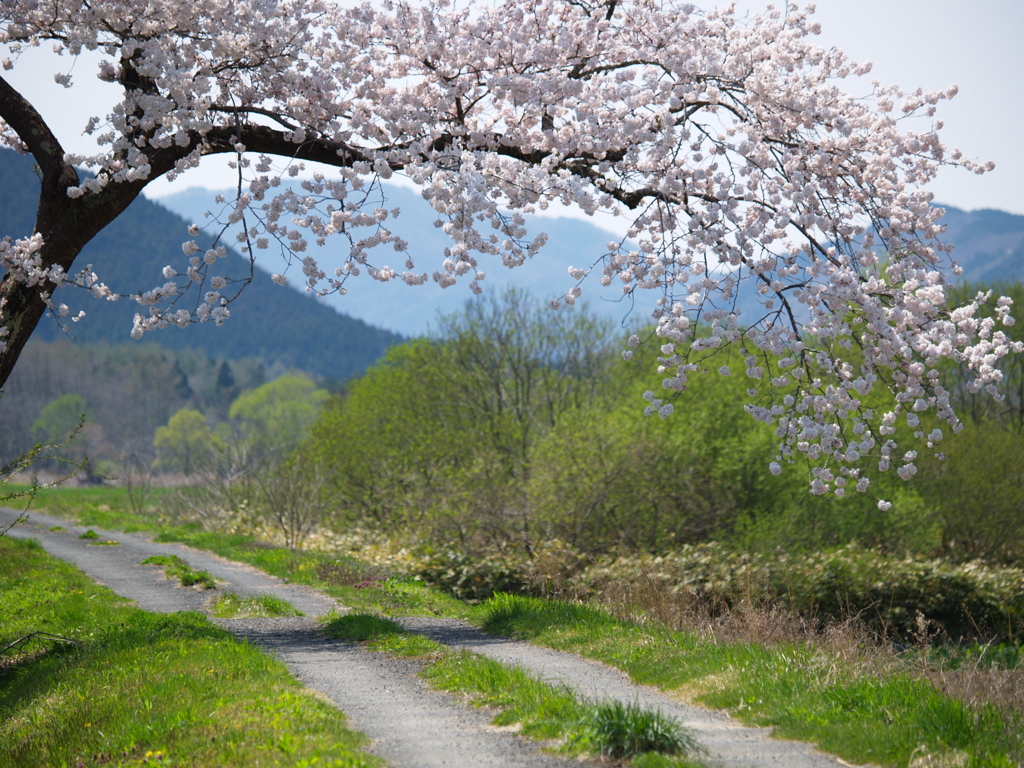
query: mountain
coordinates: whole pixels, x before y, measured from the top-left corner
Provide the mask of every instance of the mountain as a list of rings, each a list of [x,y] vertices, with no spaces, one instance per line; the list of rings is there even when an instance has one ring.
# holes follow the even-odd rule
[[[529,234],[546,233],[549,240],[536,258],[511,271],[500,264],[489,265],[481,258],[481,266],[488,275],[482,285],[492,290],[514,284],[545,300],[560,297],[576,283],[568,275],[569,266],[586,268],[607,251],[608,242],[618,236],[581,219],[532,217],[526,222]],[[963,281],[980,282],[1024,280],[1024,217],[991,209],[969,212],[946,206],[944,240],[955,245],[954,255],[964,268]],[[363,276],[350,282],[348,294],[326,297],[323,301],[366,322],[409,336],[421,335],[440,312],[450,312],[470,295],[464,284],[443,289],[432,282],[413,287],[395,280],[385,285]],[[399,236],[407,240],[418,271],[435,271],[451,241],[434,223],[437,215],[415,190],[385,184],[381,206],[401,209],[400,217],[387,225]],[[638,291],[640,306],[635,309],[617,286],[601,287],[596,274],[583,282],[583,300],[598,314],[625,324],[648,321],[647,297]],[[218,193],[206,189],[191,188],[159,199],[161,204],[192,223],[208,222],[207,212],[221,210],[213,201]],[[319,262],[332,269],[344,262],[344,243],[330,239],[324,248],[309,245]],[[383,248],[372,256],[377,267],[387,263],[401,271],[405,257]],[[744,318],[759,315],[754,297],[741,293],[740,300]],[[219,192],[230,200],[231,190]]]
[[[266,272],[284,270],[278,258],[260,255],[253,283],[232,307],[232,318],[220,328],[202,325],[183,330],[173,328],[147,335],[147,340],[172,348],[198,347],[225,358],[256,357],[342,380],[358,373],[401,337],[423,334],[440,313],[455,310],[471,295],[464,282],[444,290],[431,281],[421,286],[409,286],[397,280],[384,285],[363,275],[350,281],[348,293],[320,299],[272,284]],[[210,189],[186,189],[155,202],[142,198],[92,242],[78,260],[81,265],[93,263],[102,280],[119,292],[130,293],[164,283],[160,272],[166,264],[182,270],[181,243],[189,238],[185,226],[193,222],[212,230],[204,213],[220,210]],[[601,257],[618,237],[582,219],[533,217],[526,222],[530,236],[543,231],[550,237],[538,256],[512,271],[481,256],[481,268],[488,273],[482,285],[492,291],[514,283],[543,300],[560,297],[576,283],[567,273],[570,266],[585,268]],[[963,279],[973,281],[1024,280],[1024,216],[991,210],[967,212],[947,206],[945,240],[956,245],[954,255],[964,268]],[[437,216],[415,190],[392,185],[383,187],[383,207],[401,209],[401,215],[388,225],[407,242],[418,272],[436,270],[450,241],[434,223]],[[0,154],[0,184],[5,193],[0,211],[0,233],[21,236],[30,231],[37,191],[31,159],[4,150]],[[70,329],[79,340],[126,341],[138,304],[124,300],[114,303],[98,301],[84,294],[68,292],[61,300],[88,315]],[[595,274],[583,283],[583,299],[598,314],[625,325],[647,321],[653,300],[640,292],[636,309],[616,285],[601,287]],[[326,248],[309,247],[328,272],[342,263],[346,255],[343,242],[329,240]],[[382,246],[373,261],[403,270],[405,256]],[[217,271],[240,276],[248,273],[248,260],[234,254]],[[62,334],[51,320],[44,320],[36,335],[50,340]],[[302,273],[295,267],[288,273],[291,287],[302,288]],[[211,238],[201,235],[196,241],[205,250]]]
[[[971,282],[990,283],[1000,281],[1024,281],[1024,216],[991,209],[966,211],[950,206],[944,206],[946,211],[942,221],[946,228],[944,239],[955,245],[953,256],[964,269],[962,280]]]
[[[207,323],[186,329],[170,328],[148,334],[144,339],[172,349],[197,348],[223,359],[256,358],[342,381],[360,374],[390,346],[402,340],[398,335],[340,313],[319,301],[273,284],[268,275],[257,268],[252,282],[231,308],[231,317],[220,328]],[[141,196],[116,220],[88,244],[76,261],[76,267],[93,264],[100,279],[117,292],[130,294],[165,283],[161,270],[168,264],[184,272],[181,243],[189,239],[186,222],[160,205]],[[32,231],[38,187],[31,158],[0,150],[0,189],[4,189],[0,215],[0,235],[25,236]],[[83,342],[104,341],[115,345],[129,340],[134,314],[145,309],[125,298],[115,302],[97,300],[84,292],[67,290],[55,298],[87,314],[80,322],[68,324],[73,337]],[[249,274],[249,261],[229,250],[229,257],[218,262],[215,274],[240,278]],[[42,320],[33,337],[51,341],[65,335],[49,316]],[[195,238],[202,251],[213,242],[206,235]]]

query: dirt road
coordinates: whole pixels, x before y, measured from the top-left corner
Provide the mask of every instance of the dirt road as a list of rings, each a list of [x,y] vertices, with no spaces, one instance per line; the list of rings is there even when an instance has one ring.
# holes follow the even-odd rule
[[[436,766],[477,766],[515,768],[580,765],[539,751],[537,745],[490,725],[487,713],[465,705],[446,693],[430,690],[416,674],[421,665],[331,639],[320,633],[315,618],[335,608],[345,610],[330,597],[306,587],[286,583],[255,568],[176,544],[157,544],[139,535],[94,529],[102,539],[117,541],[121,546],[93,546],[77,537],[86,529],[49,515],[32,513],[29,522],[8,532],[14,538],[36,538],[51,554],[75,565],[97,581],[149,611],[201,610],[210,595],[179,587],[163,577],[160,569],[139,565],[143,559],[155,554],[178,555],[196,570],[206,570],[220,582],[222,590],[240,595],[271,594],[287,601],[307,615],[301,618],[216,620],[218,624],[279,657],[303,683],[324,694],[348,715],[351,725],[374,739],[370,750],[382,757],[394,768],[432,768]],[[488,635],[456,619],[398,618],[406,629],[426,635],[439,642],[520,666],[543,679],[566,684],[587,698],[639,702],[674,717],[687,726],[707,751],[707,763],[724,768],[837,768],[848,765],[803,743],[769,739],[770,730],[743,726],[721,713],[681,704],[652,688],[634,685],[621,671],[569,654]],[[17,516],[13,511],[0,508],[0,529]],[[57,525],[67,529],[62,532],[48,530]]]

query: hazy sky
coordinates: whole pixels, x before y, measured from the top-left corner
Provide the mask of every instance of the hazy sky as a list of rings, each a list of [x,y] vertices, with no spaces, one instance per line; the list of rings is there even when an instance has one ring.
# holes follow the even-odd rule
[[[1024,3],[1019,0],[883,0],[820,0],[817,13],[823,29],[818,41],[825,46],[837,45],[858,61],[871,61],[876,65],[870,77],[886,84],[898,83],[908,90],[921,86],[928,90],[959,84],[961,93],[952,101],[941,105],[938,117],[946,123],[942,133],[946,144],[961,148],[968,157],[996,162],[996,171],[979,177],[956,169],[944,170],[932,187],[938,201],[967,209],[998,208],[1024,215],[1024,43]],[[22,60],[15,71],[2,73],[40,108],[69,151],[89,152],[95,145],[78,134],[88,115],[109,102],[97,81],[84,60],[70,71],[76,76],[76,87],[68,91],[53,84],[54,62],[67,72],[71,60],[53,61],[56,57],[37,51]],[[214,163],[185,176],[174,184],[154,183],[146,193],[156,197],[190,186],[224,187],[232,181]],[[740,11],[756,11],[764,8],[764,2],[737,0]],[[869,82],[849,84],[852,91],[870,92]]]

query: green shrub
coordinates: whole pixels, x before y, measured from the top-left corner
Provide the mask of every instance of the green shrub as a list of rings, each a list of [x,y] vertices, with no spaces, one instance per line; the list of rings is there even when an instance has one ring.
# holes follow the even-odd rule
[[[476,557],[448,550],[423,556],[412,566],[416,575],[464,599],[483,600],[498,592],[538,596],[555,596],[602,601],[643,593],[656,593],[661,598],[712,617],[747,604],[769,604],[785,608],[819,625],[853,619],[865,624],[881,637],[902,642],[928,636],[947,641],[1014,640],[1024,634],[1024,569],[989,566],[979,562],[960,564],[918,557],[898,557],[854,545],[811,554],[741,553],[716,543],[683,546],[668,555],[624,555],[593,559],[558,541],[528,554],[513,551]]]
[[[678,722],[665,716],[659,711],[643,708],[638,703],[626,704],[616,701],[611,701],[597,706],[591,715],[589,726],[595,745],[604,756],[615,758],[633,758],[649,752],[676,755],[696,751],[698,746],[695,740],[687,734]]]

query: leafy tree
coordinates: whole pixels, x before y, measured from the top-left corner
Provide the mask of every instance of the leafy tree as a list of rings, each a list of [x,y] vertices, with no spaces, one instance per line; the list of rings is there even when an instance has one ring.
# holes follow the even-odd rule
[[[0,244],[0,386],[5,382],[44,310],[74,312],[54,290],[74,283],[103,298],[110,293],[91,270],[75,271],[77,254],[157,177],[176,176],[211,154],[227,154],[236,161],[238,197],[225,205],[224,218],[245,223],[246,251],[279,246],[287,258],[303,252],[306,238],[344,237],[347,259],[336,267],[302,256],[302,279],[315,291],[348,290],[345,282],[363,272],[379,280],[478,284],[492,264],[513,266],[540,253],[544,237],[527,238],[521,214],[560,200],[588,210],[629,211],[636,241],[582,257],[571,278],[580,281],[591,268],[636,300],[650,293],[667,393],[681,392],[708,352],[731,346],[743,354],[752,387],[774,399],[756,404],[753,415],[778,424],[783,458],[805,453],[820,465],[861,466],[880,445],[838,426],[852,416],[886,436],[905,402],[955,422],[940,384],[928,374],[946,359],[962,360],[981,386],[996,380],[992,361],[1012,351],[998,330],[972,321],[978,302],[954,312],[938,266],[945,253],[929,193],[919,188],[945,163],[981,172],[987,168],[943,147],[935,130],[903,133],[897,116],[928,114],[955,90],[926,93],[879,87],[864,100],[843,93],[840,81],[866,72],[811,38],[819,29],[808,12],[787,6],[744,20],[731,9],[706,13],[666,0],[508,1],[484,6],[343,5],[301,0],[286,6],[253,2],[195,6],[162,0],[53,5],[14,1],[0,19],[0,39],[12,50],[8,66],[19,68],[22,48],[52,43],[60,53],[95,52],[99,78],[121,90],[112,114],[67,121],[72,130],[100,131],[96,155],[74,158],[28,99],[0,77],[0,141],[32,155],[39,169],[40,193],[33,231]],[[224,323],[244,279],[230,281],[218,268],[223,249],[188,241],[183,264],[168,265],[159,286],[133,295],[142,306],[132,334],[195,322]],[[375,182],[401,171],[420,186],[454,243],[432,268],[388,227],[393,215]],[[338,169],[308,181],[301,196],[280,185],[281,177],[309,161]],[[865,394],[890,387],[902,395],[900,410],[877,412],[863,406]],[[734,311],[736,294],[753,283],[762,308],[741,321]],[[372,253],[378,245],[407,252],[401,274]],[[761,358],[770,353],[793,362],[785,375],[768,377]],[[665,414],[671,403],[652,396],[652,408]],[[74,86],[62,59],[57,81]],[[893,462],[893,469],[910,474],[913,462]],[[846,352],[855,347],[863,359],[854,367]],[[818,474],[816,491],[836,487]],[[75,163],[96,173],[84,179]]]
[[[81,420],[78,425],[57,444],[38,443],[23,453],[0,465],[0,504],[6,505],[16,502],[24,502],[26,510],[40,489],[57,486],[85,468],[82,464],[59,457],[71,440],[75,438],[81,427]],[[23,475],[40,463],[55,459],[56,463],[66,470],[62,475],[49,482],[41,482],[34,474],[29,480],[27,486],[15,489],[9,489],[12,479],[17,478],[21,483],[25,483]],[[4,526],[0,526],[0,536],[5,535],[11,528],[26,521],[28,517],[24,510],[14,521]]]
[[[43,408],[38,419],[32,424],[32,434],[36,443],[51,446],[40,466],[53,470],[60,470],[62,464],[70,464],[86,470],[85,477],[95,479],[90,470],[90,455],[98,448],[103,451],[103,428],[92,421],[92,415],[84,397],[76,394],[65,394],[53,400]]]
[[[745,398],[745,382],[737,377],[696,377],[687,393],[691,406],[669,419],[635,419],[632,403],[650,384],[650,368],[638,361],[606,380],[603,395],[564,413],[531,455],[534,470],[530,490],[537,538],[556,537],[586,551],[601,551],[620,546],[657,552],[685,543],[703,541],[729,532],[741,514],[775,515],[785,508],[796,478],[777,478],[763,471],[763,460],[777,442],[770,428],[746,417],[740,406]]]
[[[247,441],[257,454],[265,457],[270,464],[279,463],[299,446],[306,437],[309,429],[316,420],[320,409],[329,396],[327,390],[318,389],[315,383],[304,375],[292,374],[282,376],[255,389],[243,393],[236,398],[229,409],[229,418],[237,423],[243,440]]]
[[[222,441],[210,427],[202,413],[192,408],[183,408],[171,417],[167,424],[157,429],[154,440],[154,446],[157,452],[156,467],[168,471],[193,475],[207,469],[213,462],[223,446]]]
[[[90,419],[91,415],[84,397],[76,394],[65,394],[52,401],[43,408],[39,418],[32,426],[32,433],[37,442],[56,444],[63,441],[85,421]]]
[[[482,296],[468,303],[463,311],[441,319],[435,338],[417,340],[392,349],[379,364],[350,386],[347,396],[332,403],[314,430],[311,449],[333,472],[333,486],[348,513],[396,529],[406,524],[434,526],[466,542],[481,536],[497,539],[522,534],[530,522],[526,486],[530,476],[532,447],[565,414],[595,394],[609,366],[608,328],[581,309],[551,314],[521,292],[513,290],[496,297]]]

